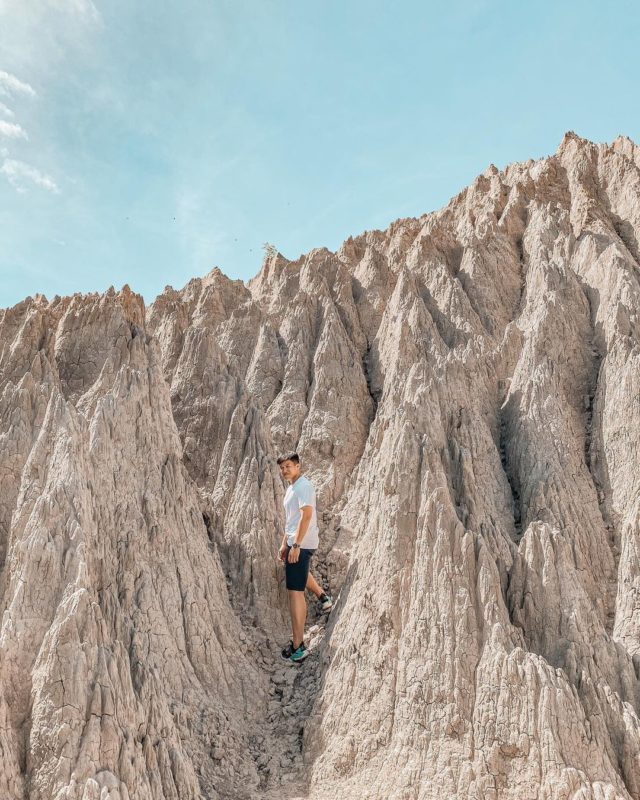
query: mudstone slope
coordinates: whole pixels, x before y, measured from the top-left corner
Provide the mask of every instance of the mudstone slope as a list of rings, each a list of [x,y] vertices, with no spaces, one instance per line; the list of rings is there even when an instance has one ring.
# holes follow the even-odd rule
[[[640,149],[627,137],[596,145],[568,132],[553,157],[487,170],[442,210],[348,239],[335,254],[319,248],[293,262],[272,252],[248,286],[216,270],[177,291],[168,287],[148,308],[131,290],[62,298],[31,297],[0,314],[0,797],[23,800],[193,800],[197,798],[292,798],[361,800],[504,799],[627,800],[640,795]],[[288,632],[282,569],[275,558],[283,522],[277,454],[295,449],[317,489],[322,542],[313,569],[337,599],[329,619],[310,610],[311,656],[299,669],[278,660]]]

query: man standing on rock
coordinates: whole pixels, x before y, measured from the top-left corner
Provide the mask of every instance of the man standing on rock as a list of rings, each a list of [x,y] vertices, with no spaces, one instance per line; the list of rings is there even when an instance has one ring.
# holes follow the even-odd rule
[[[292,639],[282,652],[282,657],[297,663],[303,660],[310,654],[303,640],[307,609],[304,592],[307,587],[315,594],[323,610],[328,611],[332,606],[332,598],[323,592],[321,588],[310,573],[310,560],[318,545],[318,530],[316,509],[315,492],[313,485],[301,472],[299,456],[295,453],[277,459],[281,475],[290,484],[284,496],[285,520],[285,531],[279,552],[279,559],[285,562],[286,581],[292,625]]]

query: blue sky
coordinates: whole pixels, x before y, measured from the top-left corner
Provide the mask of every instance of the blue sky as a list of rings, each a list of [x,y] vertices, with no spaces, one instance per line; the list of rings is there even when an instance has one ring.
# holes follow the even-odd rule
[[[52,296],[129,285],[149,302],[168,284],[178,287],[218,265],[230,277],[248,279],[260,269],[263,242],[271,242],[289,259],[320,245],[336,249],[347,236],[439,208],[487,167],[554,153],[566,129],[595,141],[610,141],[622,132],[640,141],[639,77],[640,9],[634,3],[558,2],[519,3],[482,0],[439,2],[195,0],[0,0],[0,308],[37,292]]]

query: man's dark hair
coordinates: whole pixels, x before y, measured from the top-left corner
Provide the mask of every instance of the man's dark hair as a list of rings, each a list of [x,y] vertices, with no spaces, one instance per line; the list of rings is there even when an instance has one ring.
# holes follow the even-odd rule
[[[297,464],[301,463],[299,457],[297,453],[291,453],[291,454],[279,457],[277,460],[277,464],[279,465],[288,460],[289,460]]]

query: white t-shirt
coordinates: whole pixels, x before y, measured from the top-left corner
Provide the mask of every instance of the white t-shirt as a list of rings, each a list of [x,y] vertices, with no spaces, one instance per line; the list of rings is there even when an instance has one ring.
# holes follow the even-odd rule
[[[300,509],[304,506],[312,506],[312,515],[304,537],[300,544],[300,548],[311,549],[316,549],[319,543],[316,507],[315,490],[312,483],[302,474],[294,483],[289,485],[286,491],[284,499],[285,515],[285,531],[289,547],[294,543],[301,516]]]

